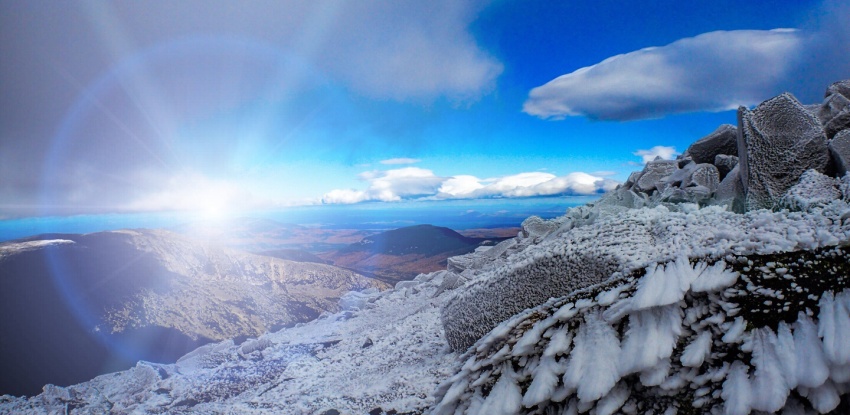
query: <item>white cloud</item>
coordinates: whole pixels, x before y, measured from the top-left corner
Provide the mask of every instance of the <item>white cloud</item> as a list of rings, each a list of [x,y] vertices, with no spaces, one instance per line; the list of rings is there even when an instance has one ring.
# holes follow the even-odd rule
[[[642,162],[645,163],[654,160],[658,157],[665,160],[670,160],[679,154],[674,147],[668,146],[655,146],[648,150],[641,149],[634,152],[634,155],[642,157]]]
[[[449,197],[457,197],[457,196],[470,194],[480,189],[484,188],[484,186],[481,182],[481,180],[474,176],[468,175],[457,175],[450,178],[443,182],[437,193],[441,195],[446,195]]]
[[[408,167],[384,171],[370,171],[359,174],[359,178],[369,183],[368,189],[364,191],[349,189],[336,189],[325,194],[322,198],[323,203],[331,204],[338,203],[356,203],[364,201],[377,201],[392,202],[410,198],[422,197],[435,194],[445,179],[438,177],[430,170],[414,167]]]
[[[419,162],[422,160],[410,158],[391,158],[393,159],[388,159],[380,161],[381,164],[388,165],[410,164],[414,164]]]
[[[657,117],[668,114],[695,111],[716,111],[733,109],[740,105],[752,105],[781,92],[793,83],[806,49],[812,38],[800,31],[791,29],[747,30],[709,32],[690,38],[684,38],[662,47],[651,47],[609,58],[597,64],[561,76],[531,91],[523,108],[523,112],[543,118],[562,118],[566,116],[585,116],[593,119],[624,120]]]
[[[589,195],[612,190],[619,184],[613,180],[580,172],[576,172],[560,177],[546,172],[527,172],[495,178],[482,179],[469,175],[457,175],[446,178],[438,177],[429,170],[410,167],[396,170],[365,172],[358,177],[370,184],[367,190],[343,189],[333,190],[325,194],[322,199],[324,203],[356,203],[366,201],[396,201],[416,199],[427,199],[431,200],[450,199],[508,198],[567,195]]]
[[[350,204],[362,202],[368,199],[366,192],[349,189],[335,189],[325,194],[322,199],[322,202],[328,204]]]

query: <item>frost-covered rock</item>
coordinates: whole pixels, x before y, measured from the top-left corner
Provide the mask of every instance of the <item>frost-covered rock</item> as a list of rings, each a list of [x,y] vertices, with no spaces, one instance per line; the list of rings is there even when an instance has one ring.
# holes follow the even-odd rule
[[[664,190],[663,189],[658,189],[661,179],[665,178],[675,171],[678,167],[677,161],[673,160],[655,160],[647,163],[640,177],[636,182],[634,188],[641,192],[649,194],[655,189]]]
[[[823,128],[817,118],[808,111],[791,94],[785,93],[762,103],[751,111],[744,107],[738,109],[738,144],[740,175],[746,196],[746,210],[774,208],[782,195],[797,182],[804,171],[814,169],[821,172],[825,171],[828,161],[827,143]]]
[[[812,249],[841,240],[850,240],[850,221],[844,226],[839,218],[847,204],[837,199],[829,211],[798,215],[788,215],[782,212],[754,211],[741,216],[718,207],[676,212],[662,206],[651,209],[634,209],[615,215],[600,217],[591,225],[577,226],[537,245],[533,245],[508,257],[507,261],[477,276],[444,305],[441,313],[447,340],[454,350],[464,350],[504,320],[530,307],[604,281],[616,273],[627,273],[648,264],[672,260],[681,256],[683,252],[689,257],[776,252],[780,250]]]
[[[727,255],[725,260],[670,261],[632,272],[530,308],[503,322],[462,355],[458,373],[438,387],[434,414],[483,414],[472,404],[478,396],[488,399],[506,376],[523,397],[521,413],[619,413],[634,414],[707,413],[749,414],[754,411],[777,413],[785,409],[824,414],[850,407],[850,378],[844,375],[850,348],[850,251],[832,245],[812,250],[791,250],[771,254]],[[820,272],[829,268],[831,278],[823,279]],[[734,338],[727,335],[734,330],[741,330]]]
[[[715,157],[714,164],[717,169],[718,169],[719,177],[721,181],[737,166],[739,160],[737,156],[733,156],[721,154]]]
[[[542,238],[558,228],[560,225],[552,221],[547,221],[537,216],[531,216],[522,222],[521,227],[521,234],[523,238],[538,239]]]
[[[832,138],[840,131],[850,128],[850,80],[843,80],[832,84],[827,90],[825,94],[825,99],[819,111],[818,116],[823,124],[827,138]]]
[[[737,128],[729,124],[723,124],[710,134],[693,143],[683,154],[683,156],[690,156],[696,164],[707,163],[713,163],[717,155],[730,155],[737,156],[738,152],[737,143]]]
[[[829,143],[829,149],[832,160],[838,174],[841,176],[845,175],[850,169],[850,129],[845,129],[838,133]]]
[[[717,168],[712,164],[700,164],[696,165],[687,182],[686,187],[692,187],[701,186],[707,189],[710,193],[714,192],[719,184],[719,173]]]

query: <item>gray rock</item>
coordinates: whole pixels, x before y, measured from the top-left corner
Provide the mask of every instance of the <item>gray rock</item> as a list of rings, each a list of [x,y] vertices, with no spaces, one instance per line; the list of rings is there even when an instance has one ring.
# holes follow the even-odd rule
[[[740,171],[739,166],[735,166],[720,183],[710,204],[715,205],[727,205],[732,212],[742,213],[744,210],[744,193],[743,186],[740,179]]]
[[[679,169],[675,171],[665,178],[661,180],[670,186],[679,187],[685,187],[690,180],[692,174],[698,165],[694,163],[688,163],[690,164],[679,165]]]
[[[731,170],[738,164],[739,160],[737,156],[733,156],[721,154],[715,157],[714,163],[715,167],[717,167],[719,175],[719,179],[722,181]]]
[[[827,90],[825,94],[825,99],[819,111],[818,116],[824,127],[827,138],[832,138],[840,131],[850,128],[850,80],[844,80],[832,84]]]
[[[618,188],[607,193],[594,204],[597,206],[620,206],[630,208],[636,207],[635,201],[640,198],[632,191],[623,187]]]
[[[776,207],[779,200],[789,188],[798,182],[804,171],[812,169],[822,172],[826,169],[829,156],[826,139],[823,128],[817,118],[803,107],[791,94],[785,93],[762,103],[751,111],[744,107],[740,107],[738,113],[738,143],[740,176],[745,195],[745,206],[747,210]]]
[[[678,169],[678,164],[676,160],[655,160],[647,163],[640,177],[635,184],[635,190],[646,193],[651,193],[654,189],[662,190],[666,185],[660,180],[668,176]],[[660,185],[662,188],[658,189]]]
[[[642,171],[636,171],[632,172],[627,180],[623,185],[623,187],[630,189],[636,184],[640,177],[643,173]]]
[[[718,169],[712,164],[705,163],[696,165],[691,174],[688,181],[686,183],[686,187],[688,188],[701,186],[706,188],[709,192],[709,196],[716,190],[720,182]]]
[[[683,189],[676,187],[669,187],[660,195],[659,201],[663,203],[694,203],[698,202],[694,199],[694,195],[687,192]]]
[[[850,129],[846,129],[838,133],[828,144],[829,150],[835,167],[839,176],[844,176],[850,169]]]
[[[717,155],[737,155],[738,151],[737,146],[737,128],[729,124],[725,124],[718,127],[715,131],[708,135],[693,143],[682,155],[686,157],[690,156],[696,164],[707,163],[713,163]]]

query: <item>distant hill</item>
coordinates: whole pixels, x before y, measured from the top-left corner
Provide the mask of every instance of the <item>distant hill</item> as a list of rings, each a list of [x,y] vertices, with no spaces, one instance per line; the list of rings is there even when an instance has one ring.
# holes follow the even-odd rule
[[[301,249],[275,249],[277,250],[272,250],[257,252],[260,255],[278,258],[292,261],[317,263],[322,264],[331,264],[331,261],[319,257],[311,253]]]
[[[38,392],[45,383],[65,385],[81,381],[102,373],[131,367],[139,359],[161,362],[172,361],[203,343],[237,337],[256,336],[268,331],[313,319],[323,312],[338,310],[338,298],[350,290],[388,287],[382,283],[345,269],[323,264],[291,261],[232,250],[198,242],[168,231],[133,230],[77,235],[53,234],[0,243],[0,327],[0,394],[30,394]]]
[[[336,251],[320,254],[324,258],[332,261],[336,265],[367,273],[391,283],[398,281],[411,279],[420,273],[425,273],[445,269],[449,257],[466,254],[474,251],[477,247],[496,243],[507,238],[477,238],[467,237],[449,228],[426,225],[417,225],[388,231],[367,237],[358,242]]]

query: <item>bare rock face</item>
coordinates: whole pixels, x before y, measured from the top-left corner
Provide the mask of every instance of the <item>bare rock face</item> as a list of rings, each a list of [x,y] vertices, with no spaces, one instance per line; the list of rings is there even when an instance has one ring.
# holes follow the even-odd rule
[[[829,150],[834,164],[840,177],[846,174],[850,169],[850,129],[845,129],[837,134],[829,143]]]
[[[721,205],[726,205],[730,206],[732,211],[739,213],[744,212],[744,190],[741,182],[739,166],[735,166],[725,177],[719,184],[714,196],[712,204]]]
[[[651,193],[652,190],[656,189],[662,179],[668,176],[675,171],[678,167],[677,161],[673,160],[655,160],[646,164],[646,165],[639,179],[636,180],[635,188],[640,191],[646,193]]]
[[[716,155],[737,155],[737,128],[729,124],[723,124],[710,134],[693,143],[685,152],[682,156],[690,156],[697,164],[706,163],[714,163]]]
[[[825,99],[819,110],[818,116],[823,124],[827,138],[832,138],[840,131],[850,128],[850,80],[844,80],[832,84],[827,90],[825,94]]]
[[[812,169],[822,172],[826,169],[828,162],[828,153],[826,136],[819,120],[812,114],[790,94],[784,93],[761,104],[751,111],[744,107],[738,109],[738,144],[740,175],[744,190],[747,210],[775,207],[780,199],[790,187],[798,182],[804,171]]]
[[[720,154],[715,157],[714,164],[718,171],[721,182],[726,176],[729,173],[736,167],[739,161],[738,157],[728,155]]]

